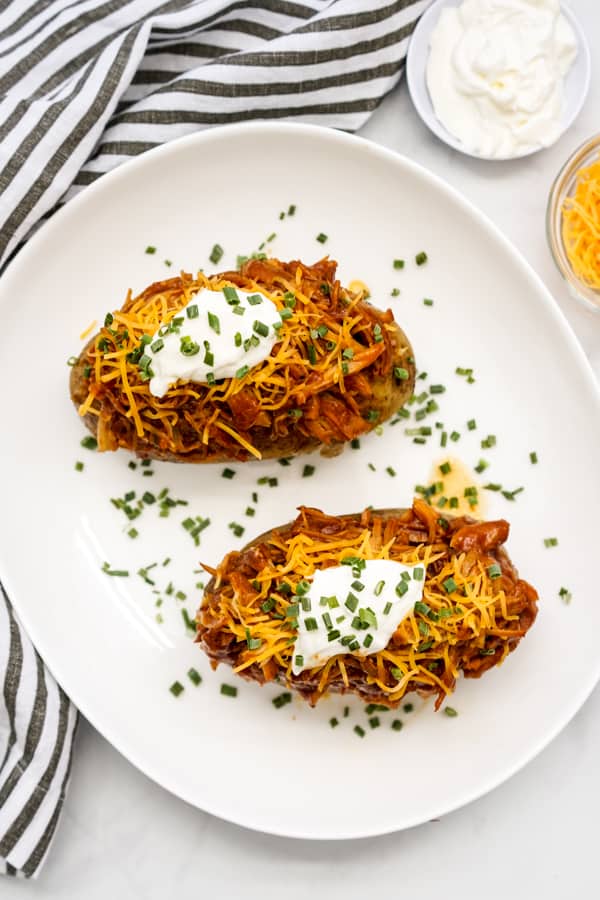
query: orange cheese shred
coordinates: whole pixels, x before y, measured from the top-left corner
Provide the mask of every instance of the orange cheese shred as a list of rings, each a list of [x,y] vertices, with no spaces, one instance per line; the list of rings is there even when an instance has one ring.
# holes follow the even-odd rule
[[[562,237],[566,254],[574,274],[583,283],[593,289],[600,290],[600,155],[595,161],[577,172],[575,192],[564,200],[562,211]]]

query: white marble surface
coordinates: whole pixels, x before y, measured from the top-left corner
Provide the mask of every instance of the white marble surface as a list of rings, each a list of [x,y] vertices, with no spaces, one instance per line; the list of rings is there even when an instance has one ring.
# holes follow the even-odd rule
[[[44,869],[36,883],[0,881],[0,897],[43,900],[123,900],[165,898],[227,898],[303,900],[308,895],[349,899],[367,896],[437,898],[441,894],[466,900],[537,897],[560,900],[580,892],[597,896],[597,807],[600,800],[600,690],[596,690],[572,723],[534,762],[490,795],[443,819],[403,833],[365,841],[322,844],[279,839],[248,832],[203,814],[166,793],[137,771],[83,720],[80,724],[70,789],[59,830]],[[600,130],[600,69],[594,68],[590,96],[578,121],[556,146],[522,162],[482,164],[447,149],[427,132],[412,109],[404,83],[386,100],[362,134],[412,158],[446,179],[480,207],[513,241],[550,287],[600,376],[600,315],[587,312],[570,298],[551,261],[544,233],[545,202],[552,179],[568,154],[589,135]],[[600,52],[600,5],[597,0],[570,0],[591,42],[592,56]]]

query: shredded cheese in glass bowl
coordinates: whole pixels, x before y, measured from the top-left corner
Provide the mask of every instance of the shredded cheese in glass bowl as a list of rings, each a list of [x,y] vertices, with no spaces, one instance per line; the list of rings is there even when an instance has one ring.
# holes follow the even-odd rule
[[[548,243],[554,260],[572,295],[591,309],[600,310],[600,135],[595,135],[578,148],[564,164],[552,186],[548,203],[546,221]]]

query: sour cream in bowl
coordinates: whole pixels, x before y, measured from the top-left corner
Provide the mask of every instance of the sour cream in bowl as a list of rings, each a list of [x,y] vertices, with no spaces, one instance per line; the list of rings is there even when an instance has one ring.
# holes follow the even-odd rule
[[[407,61],[407,81],[414,104],[422,119],[439,138],[462,152],[479,158],[500,160],[523,157],[553,144],[573,122],[582,107],[589,87],[590,55],[582,30],[571,12],[557,0],[435,0],[418,23],[410,43]]]

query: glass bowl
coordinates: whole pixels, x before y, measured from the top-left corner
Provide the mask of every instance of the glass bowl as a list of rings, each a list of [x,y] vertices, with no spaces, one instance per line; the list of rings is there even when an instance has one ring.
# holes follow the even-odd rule
[[[589,309],[600,311],[600,291],[589,286],[574,273],[566,252],[562,235],[562,224],[563,220],[562,209],[564,200],[574,192],[578,173],[580,169],[590,164],[600,156],[600,133],[589,139],[570,156],[558,174],[550,191],[546,215],[546,228],[549,247],[555,263],[560,273],[565,280],[571,295],[581,302]]]

